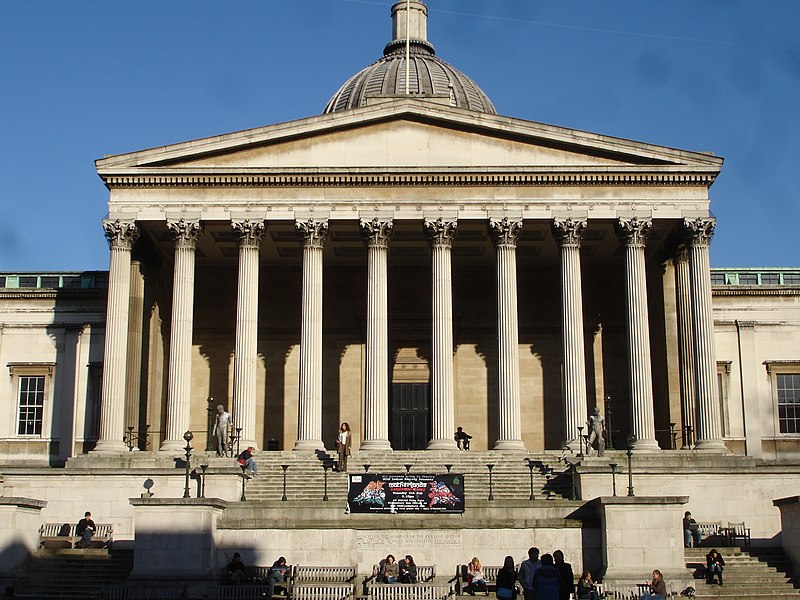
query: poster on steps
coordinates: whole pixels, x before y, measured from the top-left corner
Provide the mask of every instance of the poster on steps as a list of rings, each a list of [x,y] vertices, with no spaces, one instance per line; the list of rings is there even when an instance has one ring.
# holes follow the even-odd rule
[[[464,497],[464,474],[449,473],[436,475],[426,474],[388,474],[367,473],[349,475],[348,501],[348,513],[386,513],[390,514],[409,513],[463,513],[465,508]]]

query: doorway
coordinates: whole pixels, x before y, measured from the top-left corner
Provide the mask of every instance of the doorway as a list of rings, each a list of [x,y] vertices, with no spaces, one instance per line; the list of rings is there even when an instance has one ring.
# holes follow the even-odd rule
[[[389,411],[390,424],[389,428],[391,445],[394,450],[424,450],[429,442],[431,429],[430,416],[430,383],[392,383]]]

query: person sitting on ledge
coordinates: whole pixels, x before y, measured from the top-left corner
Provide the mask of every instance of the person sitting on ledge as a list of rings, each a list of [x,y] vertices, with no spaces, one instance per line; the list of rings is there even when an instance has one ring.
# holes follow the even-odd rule
[[[472,436],[463,431],[462,427],[458,426],[454,436],[454,438],[457,443],[458,448],[461,450],[469,450],[470,441]]]
[[[247,577],[245,567],[239,553],[235,552],[231,561],[227,567],[227,574],[229,579],[234,585],[238,585],[246,581]]]
[[[241,452],[238,457],[237,461],[240,465],[244,466],[246,471],[249,470],[253,478],[257,475],[257,466],[255,461],[253,457],[253,454],[255,451],[254,447],[249,447]]]

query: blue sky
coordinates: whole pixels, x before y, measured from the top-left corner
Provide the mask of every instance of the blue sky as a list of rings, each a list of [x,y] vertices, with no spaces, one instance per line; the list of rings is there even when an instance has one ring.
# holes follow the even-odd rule
[[[379,57],[391,34],[388,0],[240,0],[216,1],[0,0],[0,271],[107,269],[108,251],[101,229],[108,194],[93,168],[95,158],[320,114],[329,97],[346,78]],[[722,174],[712,188],[712,209],[719,221],[711,252],[713,266],[800,266],[800,0],[672,0],[668,2],[597,0],[429,0],[429,36],[440,56],[472,77],[491,98],[500,114],[688,150],[711,151],[727,159]]]

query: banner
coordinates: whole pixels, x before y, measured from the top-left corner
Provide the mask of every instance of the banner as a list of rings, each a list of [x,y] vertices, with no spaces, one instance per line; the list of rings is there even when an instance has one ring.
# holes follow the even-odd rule
[[[353,513],[464,513],[464,474],[449,473],[437,475],[423,474],[380,474],[367,473],[349,475],[348,510]]]

